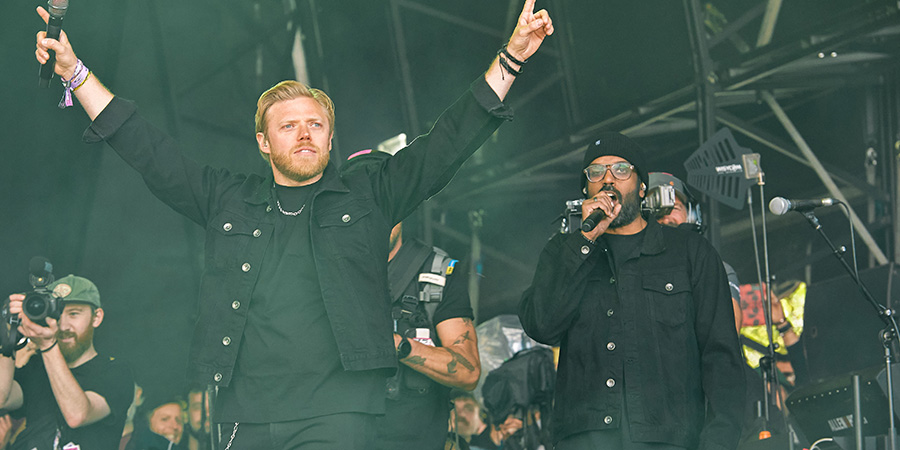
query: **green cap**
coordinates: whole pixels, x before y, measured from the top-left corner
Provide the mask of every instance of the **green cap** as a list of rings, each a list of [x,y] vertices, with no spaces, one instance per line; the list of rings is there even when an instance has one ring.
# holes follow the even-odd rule
[[[64,303],[81,303],[88,304],[96,308],[101,308],[100,296],[96,285],[88,279],[70,274],[48,285],[47,289],[53,292],[56,297],[61,299]]]

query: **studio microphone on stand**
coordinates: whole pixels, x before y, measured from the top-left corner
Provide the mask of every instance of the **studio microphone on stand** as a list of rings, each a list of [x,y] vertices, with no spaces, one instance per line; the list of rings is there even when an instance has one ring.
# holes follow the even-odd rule
[[[68,5],[68,0],[48,0],[47,10],[50,16],[47,25],[46,38],[58,40],[61,32],[63,19],[66,13]],[[49,50],[49,58],[45,64],[41,65],[40,70],[40,78],[39,83],[40,87],[45,88],[49,87],[49,84],[52,77],[55,64],[55,51]]]
[[[791,200],[781,197],[774,197],[769,204],[769,210],[776,215],[783,215],[790,211],[806,212],[818,207],[831,206],[840,202],[841,201],[830,198],[803,200]]]

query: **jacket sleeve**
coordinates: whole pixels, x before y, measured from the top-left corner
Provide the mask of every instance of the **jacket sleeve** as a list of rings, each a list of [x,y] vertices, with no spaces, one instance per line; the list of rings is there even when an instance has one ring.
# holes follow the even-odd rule
[[[595,264],[596,258],[589,258],[596,252],[603,252],[602,248],[597,245],[589,243],[579,232],[572,234],[559,234],[553,237],[543,250],[539,258],[532,284],[525,292],[519,306],[519,317],[524,329],[529,336],[539,342],[549,345],[558,345],[576,319],[580,303],[587,285],[587,278]]]
[[[734,327],[734,315],[730,291],[723,263],[718,254],[706,240],[696,236],[696,251],[692,252],[692,280],[695,305],[695,331],[700,352],[703,391],[707,400],[707,410],[706,421],[700,435],[700,450],[732,450],[736,448],[740,437],[745,408],[746,394],[744,363],[737,334]]]
[[[83,139],[86,143],[107,142],[125,162],[140,173],[151,192],[166,204],[195,222],[205,225],[219,199],[229,191],[221,186],[238,186],[239,180],[229,184],[220,182],[231,177],[227,171],[202,167],[182,154],[181,150],[172,138],[148,122],[138,114],[135,105],[130,101],[115,97],[85,131]]]
[[[367,168],[368,174],[372,180],[378,204],[395,223],[412,213],[419,204],[436,194],[448,184],[465,160],[470,156],[497,130],[504,120],[512,120],[512,111],[498,99],[482,76],[473,82],[469,90],[440,115],[430,132],[416,138],[406,147],[380,165]]]

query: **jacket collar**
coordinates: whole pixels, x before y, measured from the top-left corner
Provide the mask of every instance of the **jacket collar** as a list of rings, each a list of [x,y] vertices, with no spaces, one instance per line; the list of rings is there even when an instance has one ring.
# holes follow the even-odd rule
[[[274,200],[272,190],[274,183],[274,176],[270,171],[264,178],[262,183],[259,183],[248,196],[244,199],[247,203],[259,205],[264,204],[274,205]],[[323,172],[323,176],[317,183],[319,187],[314,195],[318,195],[320,192],[325,191],[349,192],[349,190],[344,184],[333,164],[329,163]]]

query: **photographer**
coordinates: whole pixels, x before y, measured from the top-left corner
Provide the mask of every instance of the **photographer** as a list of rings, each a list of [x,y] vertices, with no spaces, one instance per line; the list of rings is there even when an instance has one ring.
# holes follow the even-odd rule
[[[17,370],[13,358],[0,357],[0,397],[3,409],[13,411],[27,419],[27,427],[17,438],[11,449],[42,449],[62,448],[71,443],[84,450],[117,448],[122,432],[127,410],[133,395],[133,381],[131,373],[121,362],[99,355],[93,344],[93,331],[103,322],[104,314],[96,285],[84,278],[70,275],[46,286],[51,298],[59,302],[57,307],[62,309],[58,319],[49,316],[40,324],[29,319],[23,312],[22,304],[27,295],[15,294],[9,296],[9,310],[11,315],[18,315],[21,322],[18,327],[19,332],[37,346],[37,352],[24,367]]]

